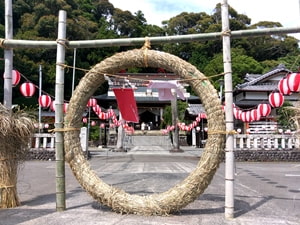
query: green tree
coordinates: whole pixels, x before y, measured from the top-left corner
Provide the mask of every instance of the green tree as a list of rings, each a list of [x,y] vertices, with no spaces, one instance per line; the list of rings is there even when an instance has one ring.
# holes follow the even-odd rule
[[[243,50],[237,49],[232,49],[231,55],[232,59],[232,74],[233,86],[243,82],[243,80],[244,76],[248,73],[252,73],[257,74],[262,73],[263,69],[259,62],[258,62],[254,59],[253,58],[243,54]],[[215,87],[219,88],[219,85],[217,81],[223,77],[221,76],[213,76],[223,73],[224,69],[223,68],[223,55],[221,54],[216,54],[214,58],[207,64],[203,71],[207,76],[212,76],[211,80],[215,85]]]
[[[286,129],[290,129],[292,130],[296,129],[295,121],[292,119],[296,117],[295,116],[297,111],[295,111],[294,107],[291,102],[285,101],[282,107],[278,108],[277,111],[278,118],[278,122],[280,126]]]
[[[188,103],[186,102],[181,101],[177,101],[178,119],[179,121],[183,122],[188,123],[188,121],[184,119],[185,115],[186,108],[188,107]],[[164,119],[162,124],[160,125],[163,127],[165,127],[169,125],[172,125],[172,110],[170,105],[168,105],[164,108],[163,119]]]

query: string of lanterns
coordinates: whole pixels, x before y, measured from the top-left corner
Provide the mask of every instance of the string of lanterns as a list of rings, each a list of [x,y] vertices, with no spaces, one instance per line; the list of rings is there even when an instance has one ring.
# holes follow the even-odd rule
[[[258,104],[257,108],[249,110],[243,110],[237,107],[233,103],[233,112],[235,119],[241,120],[248,123],[250,122],[257,121],[261,120],[262,117],[266,117],[270,115],[272,108],[277,108],[282,106],[285,100],[284,96],[290,95],[294,93],[300,92],[300,73],[289,73],[278,82],[277,89],[271,93],[268,97],[269,103],[264,103]],[[177,125],[180,130],[186,131],[190,131],[197,126],[200,120],[206,118],[206,114],[200,114],[195,118],[197,119],[187,126],[183,123],[178,123]],[[165,134],[175,129],[175,125],[168,125],[166,129],[162,130],[162,133]],[[202,116],[205,115],[205,117]],[[224,111],[224,106],[223,109]],[[207,132],[207,127],[206,130]]]
[[[187,125],[184,123],[178,122],[177,125],[180,130],[185,131],[190,131],[196,127],[201,120],[206,119],[207,119],[207,117],[206,113],[199,113],[193,122],[188,125]],[[165,130],[164,128],[162,131],[163,134],[166,134],[174,130],[175,128],[175,126],[173,125],[168,125]],[[205,131],[207,131],[207,128],[204,128]]]
[[[119,121],[113,109],[108,109],[107,112],[103,112],[101,109],[101,107],[97,104],[97,100],[95,98],[91,98],[88,100],[87,107],[88,107],[92,108],[94,112],[98,117],[101,120],[106,120],[111,119],[113,123],[110,126],[112,127],[110,128],[122,126],[123,129],[128,133],[134,133],[134,128],[124,121]],[[82,123],[87,123],[88,121],[89,120],[85,117],[83,117],[82,121],[84,122]],[[95,126],[96,125],[96,121],[91,121],[91,126]],[[100,127],[104,128],[104,124],[100,124]]]
[[[247,122],[258,121],[263,117],[268,117],[271,112],[272,108],[278,108],[282,106],[285,100],[285,96],[293,94],[291,93],[296,93],[300,91],[300,73],[289,73],[278,82],[277,89],[272,92],[268,97],[268,103],[263,103],[258,105],[256,109],[248,110],[243,111],[234,105],[233,108],[233,113],[235,118],[244,122]]]
[[[32,97],[35,93],[38,86],[37,86],[30,81],[23,75],[17,70],[12,70],[12,86],[15,87],[18,85],[21,80],[21,76],[25,78],[27,80],[22,84],[21,84],[19,89],[22,95],[27,98]],[[52,99],[50,95],[49,94],[45,94],[40,96],[39,95],[38,101],[39,105],[43,108],[47,108],[51,106],[52,104]],[[51,108],[54,109],[54,107]],[[56,110],[51,110],[54,111]]]
[[[293,93],[300,92],[300,73],[289,73],[286,77],[282,78],[278,83],[277,90],[273,91],[268,97],[269,103],[262,103],[258,105],[256,109],[247,110],[243,110],[233,105],[233,113],[235,118],[244,122],[259,121],[263,117],[267,117],[271,113],[272,107],[277,108],[282,106],[285,100],[284,96],[289,95]],[[92,107],[94,111],[98,116],[102,120],[106,120],[112,118],[113,123],[116,127],[122,125],[127,131],[132,132],[134,131],[133,128],[126,123],[121,125],[122,122],[118,121],[114,112],[111,108],[106,112],[102,112],[100,107],[97,103],[97,99],[92,98],[87,102],[87,107]],[[37,86],[33,84],[33,83],[26,79],[26,82],[20,85],[20,90],[21,94],[25,97],[32,97],[35,93]],[[53,111],[55,111],[55,100],[52,100],[51,96],[47,94],[39,96],[38,101],[39,105],[43,108],[49,108]],[[206,113],[200,113],[192,123],[188,125],[181,123],[176,124],[180,130],[189,131],[196,127],[201,119],[206,119]],[[12,86],[15,87],[18,85],[21,79],[21,73],[17,70],[12,70]],[[167,126],[167,128],[161,131],[164,133],[168,133],[176,128],[173,126]],[[63,110],[64,114],[67,111],[68,103],[64,103]],[[83,123],[85,120],[83,117]],[[94,123],[90,124],[93,125]]]

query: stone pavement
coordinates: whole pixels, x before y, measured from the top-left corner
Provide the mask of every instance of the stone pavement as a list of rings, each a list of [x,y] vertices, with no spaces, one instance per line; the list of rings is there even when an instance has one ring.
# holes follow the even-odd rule
[[[121,215],[113,212],[108,208],[98,203],[81,188],[66,164],[66,210],[62,212],[56,212],[55,179],[55,161],[27,161],[21,166],[18,178],[18,189],[20,198],[22,202],[22,206],[12,209],[0,209],[0,225],[25,224],[23,225],[44,224],[56,225],[61,224],[90,224],[111,225],[116,224],[125,225],[176,225],[187,224],[192,225],[205,224],[261,225],[287,224],[292,225],[300,224],[300,168],[299,163],[236,163],[235,196],[235,219],[224,219],[224,202],[225,196],[224,183],[224,163],[221,164],[212,182],[202,195],[195,201],[184,208],[175,215],[165,216],[153,216]],[[171,153],[160,146],[144,147],[140,146],[131,148],[128,152],[112,152],[113,148],[91,149],[92,157],[89,161],[92,169],[107,183],[121,188],[130,193],[146,195],[165,191],[186,177],[196,166],[203,149],[182,146],[183,153]]]

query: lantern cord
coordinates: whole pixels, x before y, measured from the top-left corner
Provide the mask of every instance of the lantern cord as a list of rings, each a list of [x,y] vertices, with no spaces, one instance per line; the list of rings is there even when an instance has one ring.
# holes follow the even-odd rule
[[[196,80],[200,81],[205,80],[210,80],[212,78],[216,77],[223,76],[228,73],[231,73],[229,72],[225,72],[217,74],[208,77],[202,78],[196,78],[182,79],[177,82],[183,82]],[[64,68],[76,68],[74,69],[79,70],[87,73],[87,72],[91,71],[89,70],[77,67],[75,67],[60,63],[58,63],[56,64]],[[124,79],[124,76],[114,74],[110,74],[106,73],[99,71],[101,72],[96,72],[97,74],[104,75],[104,76],[117,78]],[[131,80],[135,80],[148,82],[152,79],[146,79],[138,78],[128,77],[125,79]],[[148,61],[144,62],[147,63],[147,62]]]

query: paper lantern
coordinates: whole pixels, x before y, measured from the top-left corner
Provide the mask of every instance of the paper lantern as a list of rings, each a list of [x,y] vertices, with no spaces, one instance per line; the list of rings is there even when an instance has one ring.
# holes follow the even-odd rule
[[[206,119],[207,117],[206,113],[201,113],[200,116],[201,119]]]
[[[251,115],[250,111],[245,111],[241,113],[241,117],[240,117],[243,122],[251,122]]]
[[[20,81],[21,77],[21,76],[20,72],[16,70],[12,70],[12,85],[13,87],[17,86]]]
[[[50,110],[55,112],[55,100],[53,100],[50,105]]]
[[[95,121],[91,121],[91,126],[95,126],[96,124],[96,122]]]
[[[23,83],[20,87],[20,91],[23,96],[28,97],[32,97],[34,94],[36,89],[34,84],[30,82],[27,82]]]
[[[85,116],[82,120],[83,123],[87,123],[88,120]]]
[[[284,101],[284,97],[281,93],[277,92],[273,93],[272,92],[269,96],[269,101],[270,105],[274,108],[281,107],[283,105]]]
[[[97,105],[97,100],[95,98],[91,98],[88,100],[87,107],[93,107]]]
[[[233,111],[234,117],[237,119],[241,119],[241,115],[242,111],[239,109],[235,107],[234,106]]]
[[[41,95],[38,100],[39,101],[39,105],[44,108],[48,108],[51,104],[52,101],[50,96],[46,95]]]
[[[101,109],[99,105],[97,103],[96,105],[92,107],[94,112],[96,112],[94,113],[98,115],[101,111]]]
[[[251,121],[259,121],[261,118],[261,116],[258,110],[256,109],[252,109],[250,112]]]
[[[259,104],[257,108],[258,111],[260,115],[265,117],[269,115],[271,112],[271,106],[269,104],[263,103],[265,104]]]
[[[285,95],[289,95],[291,94],[291,90],[289,88],[288,83],[288,79],[286,78],[284,78],[280,80],[278,84],[278,89],[281,94]]]
[[[66,113],[67,111],[69,103],[68,105],[68,103],[64,103],[63,106],[63,112]]]
[[[291,92],[299,92],[300,90],[300,73],[292,73],[287,76],[287,80],[288,86]]]

